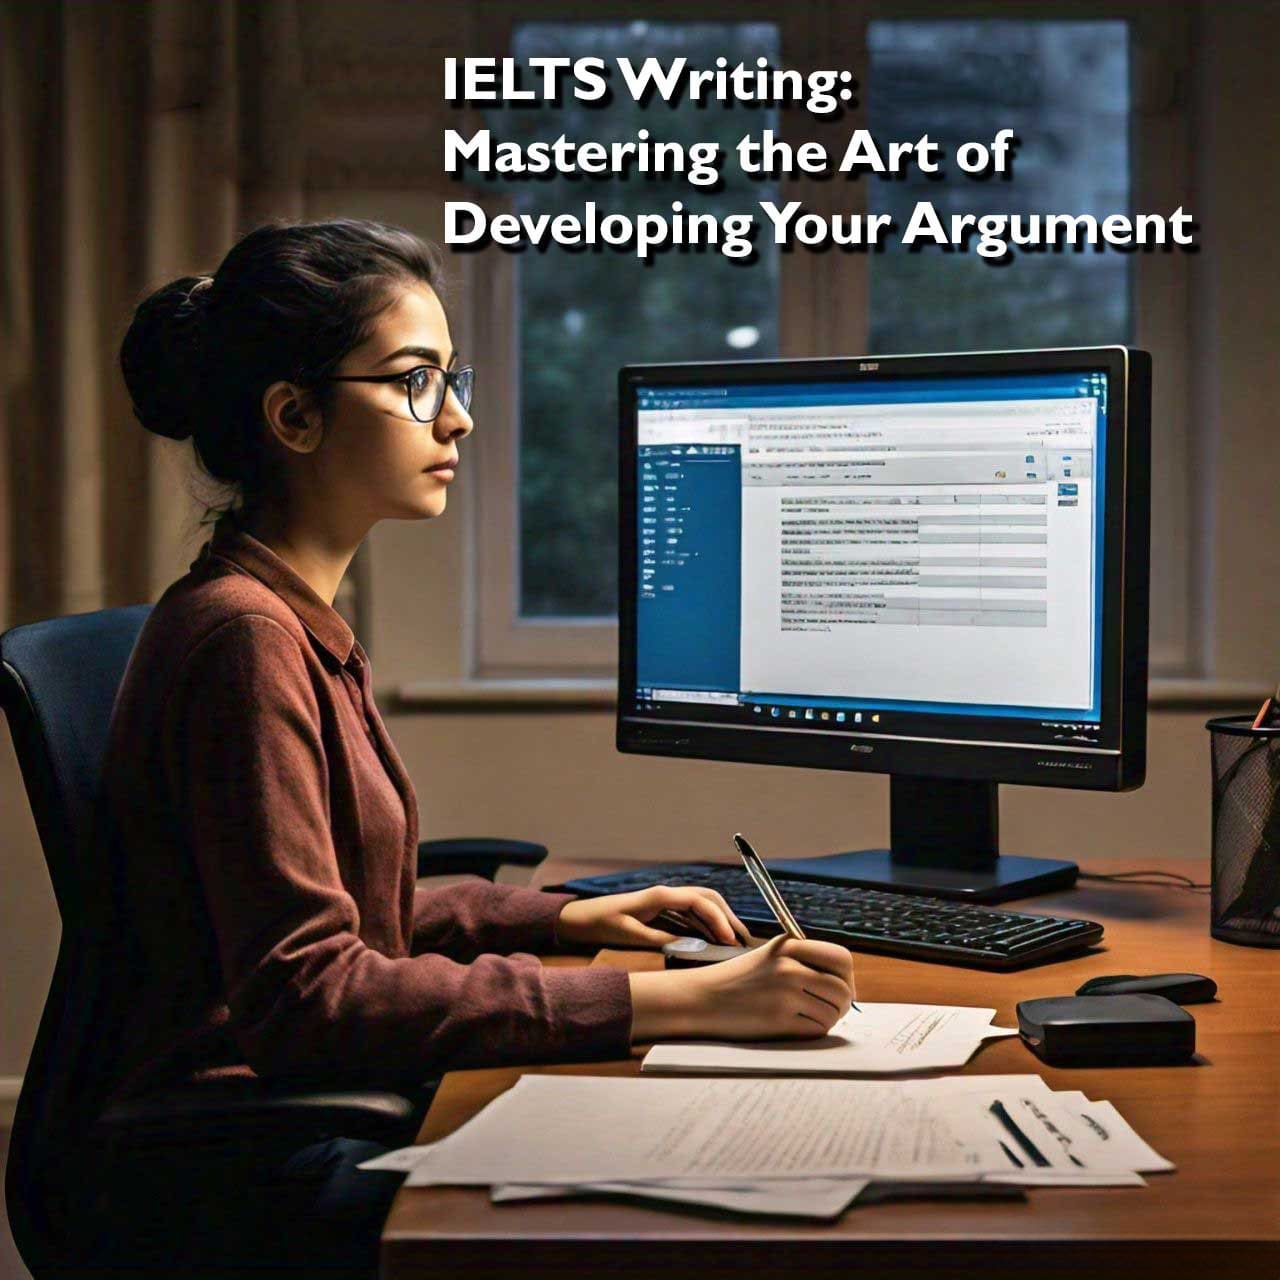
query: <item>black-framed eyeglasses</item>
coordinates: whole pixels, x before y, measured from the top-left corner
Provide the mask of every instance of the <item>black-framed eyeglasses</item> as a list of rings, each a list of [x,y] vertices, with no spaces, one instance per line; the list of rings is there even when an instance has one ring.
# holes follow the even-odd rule
[[[437,365],[421,364],[405,372],[377,375],[330,375],[327,381],[372,383],[376,384],[401,383],[405,386],[410,414],[417,422],[428,423],[434,421],[443,407],[447,389],[451,389],[463,410],[469,410],[474,389],[475,371],[472,366],[462,366],[455,369],[446,369]]]

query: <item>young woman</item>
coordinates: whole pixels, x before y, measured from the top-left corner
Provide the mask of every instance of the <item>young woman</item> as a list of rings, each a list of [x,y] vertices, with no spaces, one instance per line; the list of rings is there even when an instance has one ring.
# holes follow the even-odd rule
[[[722,898],[710,890],[666,887],[591,901],[477,882],[427,890],[415,888],[418,819],[413,787],[375,706],[368,658],[331,602],[357,548],[378,520],[440,517],[465,447],[475,374],[453,346],[434,250],[404,231],[365,221],[263,226],[237,242],[212,277],[178,279],[141,303],[121,349],[122,370],[140,423],[167,438],[192,439],[202,467],[234,495],[199,558],[154,608],[138,643],[115,708],[105,769],[105,794],[138,982],[121,1042],[115,1097],[240,1075],[386,1085],[421,1082],[453,1067],[626,1055],[632,1042],[668,1037],[762,1038],[820,1036],[848,1009],[853,985],[849,953],[830,944],[777,940],[741,959],[705,970],[632,974],[609,968],[544,968],[529,953],[602,945],[657,946],[672,937],[652,923],[663,911],[680,910],[724,943],[743,929]],[[350,1171],[368,1144],[327,1144],[317,1177],[311,1153],[282,1152],[275,1171],[304,1168],[315,1216],[338,1222],[357,1266],[371,1266],[388,1179]],[[219,1204],[219,1227],[245,1216],[247,1205]],[[289,1226],[291,1258],[306,1233]]]

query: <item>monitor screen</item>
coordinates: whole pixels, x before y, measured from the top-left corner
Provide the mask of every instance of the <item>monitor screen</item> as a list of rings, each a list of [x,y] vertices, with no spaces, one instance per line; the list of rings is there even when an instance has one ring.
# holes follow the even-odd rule
[[[1107,461],[1114,397],[1125,393],[1111,358],[1091,366],[966,370],[956,357],[941,371],[916,374],[888,357],[846,377],[800,373],[796,362],[735,377],[732,364],[681,379],[680,366],[650,367],[623,391],[635,432],[623,437],[633,456],[623,470],[634,574],[624,573],[632,631],[621,711],[658,721],[956,741],[1057,744],[1086,748],[1104,746],[1104,569],[1107,551]]]

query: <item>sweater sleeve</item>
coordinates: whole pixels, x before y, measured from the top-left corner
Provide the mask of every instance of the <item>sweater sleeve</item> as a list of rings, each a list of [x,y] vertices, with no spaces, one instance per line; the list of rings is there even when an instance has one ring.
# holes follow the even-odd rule
[[[413,953],[435,951],[459,960],[470,960],[485,952],[508,953],[523,951],[546,954],[558,949],[554,926],[564,905],[573,899],[572,895],[547,893],[522,887],[497,885],[478,879],[440,887],[417,887],[414,902]]]
[[[478,945],[490,927],[461,926],[469,965],[436,953],[390,958],[361,942],[356,904],[342,884],[328,822],[328,770],[319,707],[299,643],[283,626],[266,616],[244,615],[222,624],[190,654],[168,707],[166,752],[174,795],[183,797],[188,837],[214,930],[235,1036],[252,1070],[263,1076],[319,1075],[346,1080],[423,1079],[453,1067],[627,1055],[631,1017],[628,977],[615,969],[546,969],[530,956],[480,955]],[[533,943],[554,919],[552,898],[540,914],[527,906],[511,908]],[[446,930],[444,901],[432,909],[436,927]],[[479,910],[463,897],[459,912],[471,920]],[[216,699],[200,694],[218,687]],[[494,927],[502,932],[502,908]]]

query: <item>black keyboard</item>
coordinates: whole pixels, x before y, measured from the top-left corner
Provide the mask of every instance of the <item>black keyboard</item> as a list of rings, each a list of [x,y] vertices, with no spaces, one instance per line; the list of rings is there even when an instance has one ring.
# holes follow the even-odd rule
[[[995,909],[952,901],[813,881],[774,873],[775,884],[808,937],[842,944],[854,950],[885,952],[912,959],[993,969],[1012,969],[1041,963],[1097,944],[1103,936],[1103,926],[1092,921]],[[709,887],[720,892],[744,924],[758,937],[780,933],[779,926],[743,868],[709,863],[659,865],[573,880],[557,888],[585,897],[631,892],[662,884]]]

